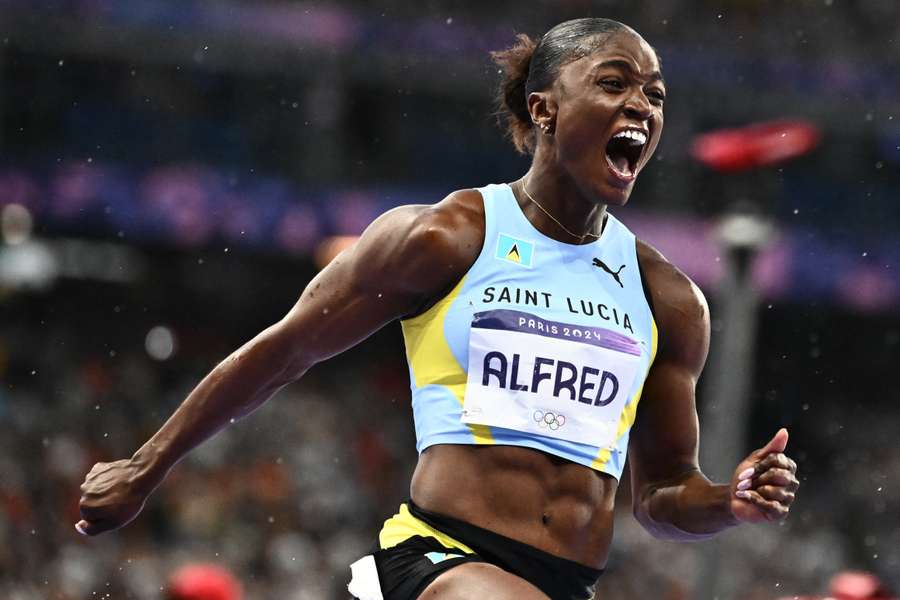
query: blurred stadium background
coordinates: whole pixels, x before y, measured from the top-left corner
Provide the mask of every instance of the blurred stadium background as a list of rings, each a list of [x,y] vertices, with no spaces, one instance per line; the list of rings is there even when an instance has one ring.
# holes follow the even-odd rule
[[[216,437],[175,470],[135,523],[118,533],[87,541],[75,534],[79,483],[92,462],[129,456],[219,359],[286,311],[315,271],[380,212],[401,203],[434,203],[452,190],[518,178],[528,166],[497,129],[491,101],[497,74],[486,53],[510,44],[516,32],[539,34],[561,20],[584,15],[613,17],[632,25],[660,50],[668,86],[666,130],[656,156],[620,217],[698,281],[713,303],[714,354],[729,330],[717,314],[717,296],[726,266],[715,224],[736,205],[772,223],[776,231],[751,265],[760,299],[748,418],[741,426],[751,450],[784,424],[804,482],[791,517],[785,524],[740,529],[704,546],[655,542],[632,520],[624,484],[612,557],[599,588],[599,599],[694,598],[702,587],[704,553],[712,547],[739,600],[825,594],[830,576],[846,569],[867,570],[900,589],[900,395],[894,381],[900,356],[900,2],[889,0],[560,1],[280,2],[173,0],[0,0],[0,598],[12,600],[113,598],[158,599],[169,573],[189,562],[214,562],[233,571],[250,599],[346,598],[347,566],[369,546],[380,524],[405,496],[415,452],[400,328],[391,326],[351,352],[318,367],[251,417]],[[805,119],[819,127],[823,141],[811,155],[775,168],[727,178],[696,163],[689,154],[690,141],[701,132],[786,116]]]

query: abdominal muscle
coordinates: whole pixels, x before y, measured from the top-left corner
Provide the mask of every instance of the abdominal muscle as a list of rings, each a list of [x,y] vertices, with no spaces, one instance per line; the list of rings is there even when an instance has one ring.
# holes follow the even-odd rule
[[[442,445],[430,446],[421,454],[411,482],[411,496],[415,504],[428,511],[455,518],[513,539],[552,554],[593,568],[602,569],[606,563],[613,530],[613,512],[617,481],[611,476],[537,450],[511,446]]]

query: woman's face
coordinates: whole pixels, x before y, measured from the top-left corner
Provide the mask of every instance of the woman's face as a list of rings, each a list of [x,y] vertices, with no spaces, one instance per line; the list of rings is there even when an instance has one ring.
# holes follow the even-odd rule
[[[553,104],[556,108],[553,126],[559,164],[572,178],[583,194],[599,203],[622,205],[627,202],[637,175],[648,162],[656,149],[662,130],[665,89],[655,51],[636,33],[627,30],[612,34],[598,51],[564,66],[550,91]]]

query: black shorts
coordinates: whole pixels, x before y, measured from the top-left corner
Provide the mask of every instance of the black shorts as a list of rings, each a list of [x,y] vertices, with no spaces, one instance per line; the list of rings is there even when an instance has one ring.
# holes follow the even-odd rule
[[[593,588],[603,571],[549,554],[533,547],[459,520],[426,511],[409,502],[402,504],[398,513],[386,521],[373,552],[353,565],[353,579],[349,589],[359,600],[416,600],[425,587],[446,570],[467,562],[488,562],[530,582],[554,600],[590,600],[593,596]]]

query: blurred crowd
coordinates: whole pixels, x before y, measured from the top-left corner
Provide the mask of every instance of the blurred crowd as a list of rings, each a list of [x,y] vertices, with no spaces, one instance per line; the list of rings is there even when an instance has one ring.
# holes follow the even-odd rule
[[[248,599],[308,600],[346,597],[349,564],[369,549],[382,522],[406,496],[415,454],[405,364],[396,330],[382,333],[357,350],[319,366],[252,415],[226,429],[180,464],[152,497],[142,515],[124,530],[89,540],[76,534],[78,487],[93,462],[126,457],[157,428],[205,372],[226,355],[245,329],[246,315],[233,314],[230,328],[197,323],[175,325],[177,351],[166,362],[152,359],[143,336],[146,306],[125,304],[96,284],[73,284],[44,299],[37,294],[5,299],[0,337],[0,597],[10,600],[113,598],[161,600],[168,575],[188,563],[209,562],[229,568],[240,582]],[[788,424],[803,483],[795,509],[786,523],[744,528],[703,544],[677,544],[652,540],[631,516],[627,477],[620,488],[616,532],[610,562],[598,588],[602,600],[649,598],[687,600],[701,584],[707,553],[720,555],[719,568],[727,570],[739,600],[771,600],[785,595],[823,592],[830,576],[850,566],[875,569],[894,587],[900,570],[900,516],[900,449],[895,442],[899,415],[885,410],[896,397],[876,398],[880,382],[850,384],[864,396],[849,403],[839,382],[830,396],[819,393],[830,386],[809,373],[805,392],[787,388],[781,398],[767,392],[757,401],[763,427],[750,427],[760,444],[772,420]],[[775,368],[764,364],[760,385],[781,377]],[[878,367],[879,350],[857,357]],[[868,367],[849,362],[863,377]],[[767,340],[768,347],[781,347],[781,340]],[[153,300],[139,293],[153,313]]]
[[[199,378],[193,364],[211,368],[216,359],[207,353],[179,358],[180,365],[167,367],[150,359],[141,345],[98,355],[83,353],[82,326],[53,326],[39,356],[22,355],[27,329],[6,322],[0,340],[5,362],[0,402],[0,597],[11,600],[111,598],[159,599],[167,574],[183,563],[201,560],[226,565],[238,575],[249,598],[314,599],[336,597],[347,582],[348,566],[372,544],[380,522],[404,497],[414,441],[397,397],[404,391],[396,373],[380,365],[353,369],[353,377],[338,377],[334,366],[315,371],[252,416],[220,434],[173,471],[137,521],[122,532],[88,540],[74,533],[80,482],[93,462],[128,457],[142,437],[150,435]]]

